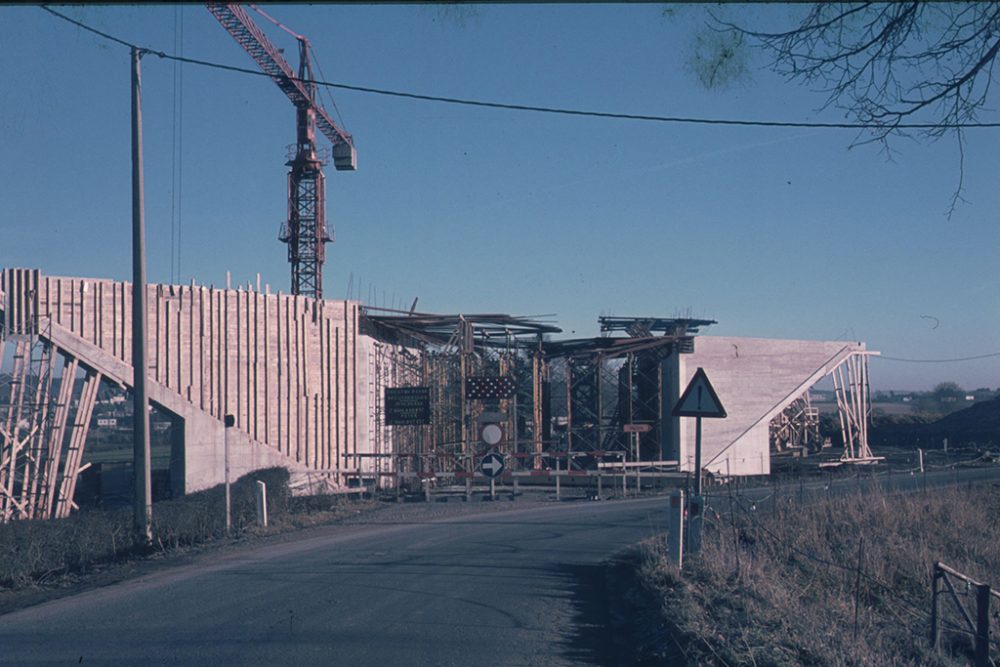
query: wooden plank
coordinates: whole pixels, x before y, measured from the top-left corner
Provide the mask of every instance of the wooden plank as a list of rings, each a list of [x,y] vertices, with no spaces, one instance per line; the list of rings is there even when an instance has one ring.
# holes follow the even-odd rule
[[[37,498],[33,506],[32,518],[51,518],[55,496],[65,431],[76,373],[78,366],[78,362],[75,358],[68,360],[64,363],[52,428],[48,439],[47,464],[45,471],[45,478],[41,486],[41,496]]]
[[[62,474],[61,486],[55,510],[55,518],[64,518],[68,516],[73,505],[73,498],[87,435],[98,388],[101,378],[100,374],[92,371],[88,371],[81,394],[71,432],[69,448]]]
[[[47,433],[45,427],[47,423],[50,404],[51,391],[57,354],[52,346],[44,346],[42,350],[39,365],[39,376],[34,399],[35,406],[40,406],[31,416],[31,422],[35,430],[35,435],[29,440],[28,456],[24,468],[24,480],[22,484],[21,502],[22,506],[27,506],[29,496],[33,500],[36,496],[40,480],[44,473],[42,466]]]

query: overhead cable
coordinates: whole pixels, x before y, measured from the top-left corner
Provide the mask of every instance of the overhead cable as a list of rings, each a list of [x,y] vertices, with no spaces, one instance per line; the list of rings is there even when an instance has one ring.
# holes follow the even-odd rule
[[[882,355],[877,356],[873,358],[892,361],[916,363],[951,363],[985,359],[988,358],[1000,357],[1000,352],[965,357],[945,359],[919,359],[899,358]]]
[[[1000,128],[1000,122],[938,123],[896,123],[885,125],[869,123],[787,121],[711,118],[608,112],[497,102],[432,95],[294,77],[289,79],[313,85],[385,96],[467,106],[551,114],[624,120],[633,120],[680,124],[692,124],[726,126],[790,128],[898,130],[970,129]],[[257,76],[271,76],[261,71],[176,55],[137,45],[98,30],[58,12],[47,6],[41,6],[45,11],[108,40],[158,57],[211,68]]]

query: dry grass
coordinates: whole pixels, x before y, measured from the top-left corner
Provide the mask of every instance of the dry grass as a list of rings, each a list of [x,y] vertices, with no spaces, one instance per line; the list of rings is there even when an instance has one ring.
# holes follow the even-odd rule
[[[965,665],[970,661],[972,638],[968,632],[945,632],[943,652],[934,654],[928,646],[932,564],[939,560],[981,581],[1000,587],[1000,494],[995,486],[946,490],[925,495],[891,496],[876,492],[762,514],[744,504],[706,529],[701,556],[687,559],[682,575],[667,560],[659,543],[648,543],[642,573],[644,584],[661,599],[666,635],[661,639],[662,651],[693,665]],[[948,605],[942,604],[946,624],[958,628],[960,616]],[[967,609],[975,615],[974,591],[962,597]]]
[[[66,519],[43,521],[18,521],[0,525],[0,593],[59,583],[59,579],[88,573],[101,566],[145,557],[151,554],[172,552],[206,544],[225,537],[224,489],[219,486],[183,498],[155,503],[153,514],[153,549],[136,545],[132,537],[132,508],[91,510],[75,513]],[[288,472],[281,467],[254,472],[239,479],[231,486],[233,538],[268,532],[272,533],[325,522],[355,511],[362,504],[350,502],[343,498],[320,497],[308,499],[291,498],[288,485]],[[257,529],[254,490],[257,479],[267,484],[269,523],[268,529]]]

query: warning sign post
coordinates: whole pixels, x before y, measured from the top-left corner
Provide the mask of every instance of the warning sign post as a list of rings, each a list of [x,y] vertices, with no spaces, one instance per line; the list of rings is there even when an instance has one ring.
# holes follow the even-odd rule
[[[695,458],[695,484],[694,493],[690,501],[690,528],[689,545],[692,551],[697,551],[700,544],[700,534],[703,502],[702,497],[702,418],[724,418],[728,415],[722,403],[710,382],[703,368],[699,367],[672,411],[673,416],[682,417],[696,417]]]

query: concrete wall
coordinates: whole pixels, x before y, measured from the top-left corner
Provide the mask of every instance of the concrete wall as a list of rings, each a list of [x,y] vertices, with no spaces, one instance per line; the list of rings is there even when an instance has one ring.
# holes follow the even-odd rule
[[[703,419],[703,467],[719,474],[748,475],[768,474],[770,470],[769,423],[775,416],[849,356],[865,350],[865,344],[858,342],[790,340],[706,336],[694,338],[695,353],[674,355],[664,361],[665,378],[677,378],[677,384],[669,388],[673,395],[671,407],[663,412],[667,416],[698,368],[703,367],[728,414],[726,419]],[[664,447],[665,457],[678,459],[682,470],[694,470],[695,442],[695,418],[671,418],[669,426],[665,428]]]
[[[329,470],[355,467],[354,454],[371,450],[367,432],[361,432],[371,402],[367,363],[359,362],[359,350],[369,345],[358,332],[359,302],[315,299],[262,292],[250,288],[224,289],[197,286],[148,285],[147,293],[150,398],[184,421],[185,441],[183,486],[188,493],[221,480],[219,461],[224,414],[236,417],[232,446],[238,471],[279,464],[302,470]],[[34,270],[5,269],[0,275],[0,293],[5,293],[4,320],[8,331],[27,330],[35,323],[43,337],[56,337],[86,363],[102,365],[124,384],[131,384],[131,283],[108,280],[45,276]]]

